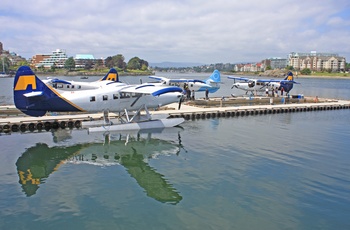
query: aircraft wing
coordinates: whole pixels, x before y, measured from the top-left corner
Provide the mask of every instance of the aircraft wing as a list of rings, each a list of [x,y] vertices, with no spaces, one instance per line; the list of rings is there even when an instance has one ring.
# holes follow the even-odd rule
[[[205,84],[205,82],[201,80],[191,79],[171,79],[163,77],[154,76],[150,76],[148,77],[159,81],[169,81],[171,83],[185,83],[192,82],[196,83],[197,82]]]
[[[132,86],[127,86],[121,89],[120,92],[133,93],[146,94],[150,94],[154,96],[158,96],[167,93],[174,92],[178,92],[182,93],[183,89],[179,87],[173,86],[169,87],[157,86],[153,84],[144,84],[140,85]]]
[[[201,80],[191,79],[169,79],[169,82],[174,83],[186,83],[190,82],[197,83],[195,82],[206,84],[205,82]]]
[[[150,76],[148,77],[159,81],[163,81],[168,80],[168,79],[164,77],[154,76]]]
[[[248,82],[250,79],[251,81],[251,79],[243,77],[240,77],[228,76],[229,79],[239,80],[240,81],[244,81]]]
[[[64,80],[59,79],[55,78],[57,79],[52,79],[51,82],[54,83],[59,83],[71,85],[72,83],[72,82]]]
[[[293,81],[289,80],[285,80],[269,79],[260,79],[256,81],[258,82],[262,82],[269,83],[274,82],[288,84],[299,84],[299,83],[294,81],[293,79]]]

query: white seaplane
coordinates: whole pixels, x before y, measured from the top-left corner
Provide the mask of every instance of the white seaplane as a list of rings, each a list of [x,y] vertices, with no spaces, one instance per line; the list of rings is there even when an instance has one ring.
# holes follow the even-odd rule
[[[182,89],[174,86],[159,86],[147,83],[139,85],[128,85],[124,83],[115,81],[105,82],[97,88],[82,90],[64,90],[56,89],[40,80],[28,66],[21,66],[17,71],[14,81],[14,100],[16,108],[30,116],[44,116],[48,111],[53,112],[104,112],[104,123],[94,122],[86,126],[96,125],[101,126],[89,128],[89,131],[109,131],[130,130],[151,129],[177,126],[183,122],[184,118],[176,118],[168,119],[164,116],[153,120],[148,109],[152,108],[154,109],[172,103],[177,102],[181,103]],[[109,119],[108,112],[118,112],[120,117],[117,123]],[[135,113],[129,115],[130,110]],[[140,113],[145,110],[145,114]]]
[[[192,91],[192,90],[196,92],[205,91],[208,89],[209,93],[213,93],[217,91],[220,87],[221,80],[220,73],[218,70],[214,70],[210,77],[207,79],[203,81],[204,80],[190,79],[171,79],[163,77],[155,76],[150,76],[150,78],[160,81],[160,84],[170,86],[177,86],[185,89],[185,85],[189,87],[187,88]]]
[[[278,79],[253,79],[249,78],[241,77],[228,76],[229,79],[237,80],[241,82],[234,82],[234,83],[231,88],[235,88],[243,90],[247,93],[250,92],[251,94],[255,94],[258,92],[265,92],[267,87],[268,89],[272,88],[275,89],[282,90],[288,94],[293,87],[293,84],[298,84],[300,83],[294,81],[293,73],[292,72],[288,72],[286,77],[285,78],[280,80]]]

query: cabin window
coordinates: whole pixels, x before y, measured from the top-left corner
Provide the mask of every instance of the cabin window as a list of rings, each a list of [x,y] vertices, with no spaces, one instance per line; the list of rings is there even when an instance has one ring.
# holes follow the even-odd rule
[[[72,89],[76,86],[72,85]]]
[[[103,101],[109,100],[108,99],[108,95],[103,95]]]
[[[191,87],[193,87],[193,84],[191,84]]]
[[[96,96],[91,96],[90,98],[90,102],[94,102],[96,100],[95,97]]]
[[[69,84],[68,86],[67,84],[67,88],[70,88]]]
[[[120,98],[130,98],[131,97],[130,93],[121,93]]]
[[[61,85],[57,85],[57,88],[63,88],[63,85],[59,84]]]
[[[78,89],[81,89],[81,86],[79,84]]]
[[[113,94],[113,99],[118,99],[118,94]]]

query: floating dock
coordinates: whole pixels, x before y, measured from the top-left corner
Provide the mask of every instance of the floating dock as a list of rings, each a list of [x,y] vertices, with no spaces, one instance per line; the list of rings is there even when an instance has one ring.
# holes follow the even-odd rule
[[[153,115],[162,114],[167,114],[172,118],[177,118],[181,117],[188,120],[227,117],[287,113],[317,111],[323,111],[345,109],[350,109],[350,101],[346,100],[307,98],[302,97],[300,98],[276,98],[260,97],[252,98],[242,97],[236,98],[231,97],[227,98],[210,98],[210,100],[199,99],[194,101],[183,102],[179,111],[178,108],[178,103],[174,103],[151,112]],[[51,114],[41,117],[30,117],[23,114],[13,106],[0,106],[0,133],[21,132],[48,131],[52,129],[81,128],[82,122],[87,121],[103,120],[103,113],[89,114],[85,113],[75,114],[63,113],[55,114]],[[110,113],[109,118],[118,118],[118,114]]]

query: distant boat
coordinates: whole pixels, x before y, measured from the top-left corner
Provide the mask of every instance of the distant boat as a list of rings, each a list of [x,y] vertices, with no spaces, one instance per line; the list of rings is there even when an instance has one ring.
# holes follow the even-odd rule
[[[10,77],[10,75],[5,73],[0,73],[0,78],[3,78]]]
[[[86,76],[81,76],[80,79],[88,79],[88,77]]]

